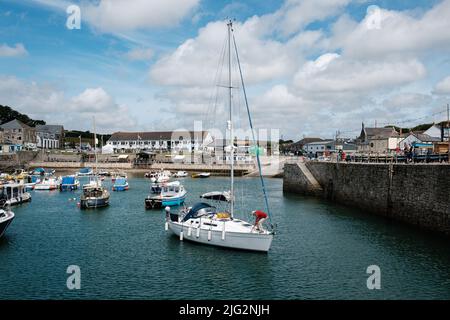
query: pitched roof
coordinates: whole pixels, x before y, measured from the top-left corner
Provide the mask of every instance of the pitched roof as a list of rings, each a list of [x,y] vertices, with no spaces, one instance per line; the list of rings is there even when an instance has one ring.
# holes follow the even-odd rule
[[[416,132],[412,134],[418,139],[423,142],[436,142],[441,140],[440,138],[429,136],[431,135],[420,133],[416,133]]]
[[[334,142],[334,140],[321,140],[323,141],[318,141],[307,143],[307,145],[316,145],[329,144]]]
[[[294,143],[294,145],[300,145],[302,146],[309,143],[316,142],[324,141],[323,139],[314,137],[306,137]]]
[[[366,133],[368,137],[373,138],[387,138],[397,136],[399,136],[399,133],[392,128],[370,128],[366,127],[365,130]]]
[[[161,131],[157,132],[119,132],[113,133],[111,137],[108,141],[122,141],[153,140],[172,140],[173,136],[177,141],[179,136],[185,136],[187,132],[183,131]],[[207,132],[205,131],[199,132],[189,131],[191,138],[200,136],[205,137]]]
[[[1,125],[0,127],[4,129],[28,129],[32,127],[30,127],[19,120],[15,119]]]
[[[59,134],[64,131],[64,127],[61,125],[37,125],[36,128],[37,132],[42,132],[54,134]]]

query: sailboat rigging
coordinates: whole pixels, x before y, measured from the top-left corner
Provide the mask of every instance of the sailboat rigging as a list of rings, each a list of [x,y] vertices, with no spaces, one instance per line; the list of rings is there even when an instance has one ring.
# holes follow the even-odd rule
[[[109,204],[110,195],[107,189],[103,187],[98,175],[98,167],[97,144],[97,137],[96,132],[95,117],[93,118],[94,134],[94,144],[95,166],[95,171],[93,177],[88,184],[83,186],[83,193],[80,198],[80,209],[92,209],[104,207],[108,206]]]
[[[229,204],[229,211],[219,209],[205,202],[196,203],[191,208],[185,208],[178,214],[170,213],[170,207],[166,208],[166,221],[165,226],[166,230],[170,230],[182,240],[188,240],[205,244],[231,248],[266,252],[270,249],[274,234],[272,225],[270,230],[263,228],[261,224],[255,223],[254,225],[243,220],[235,219],[234,173],[235,151],[234,122],[233,97],[233,89],[231,63],[232,65],[232,45],[234,44],[237,61],[248,115],[252,132],[252,136],[257,146],[256,156],[267,210],[270,214],[265,184],[261,174],[261,168],[259,156],[259,147],[256,140],[247,98],[233,30],[232,21],[227,22],[228,61],[228,80],[229,118],[227,122],[227,129],[230,135],[229,144],[224,151],[229,154],[230,164],[230,192],[208,192],[201,196],[202,199],[211,200]],[[252,212],[257,216],[266,214],[257,210]]]

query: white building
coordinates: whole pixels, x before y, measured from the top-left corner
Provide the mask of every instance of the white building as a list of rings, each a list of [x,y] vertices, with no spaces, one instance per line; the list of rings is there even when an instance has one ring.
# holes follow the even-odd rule
[[[307,143],[303,145],[303,149],[307,154],[312,155],[323,155],[326,151],[330,152],[334,152],[335,150],[334,141],[332,140],[323,140],[325,141],[320,141]]]
[[[205,131],[194,132],[192,131],[162,131],[160,132],[115,132],[108,141],[106,145],[112,147],[115,153],[135,152],[146,151],[159,151],[182,152],[202,151],[203,141],[208,138],[209,133]]]
[[[37,125],[36,128],[36,139],[37,147],[43,149],[61,149],[64,145],[64,127],[61,125]]]

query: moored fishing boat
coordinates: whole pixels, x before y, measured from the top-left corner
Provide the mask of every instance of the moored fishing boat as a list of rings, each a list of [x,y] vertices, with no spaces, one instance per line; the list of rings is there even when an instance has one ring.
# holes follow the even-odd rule
[[[81,209],[93,209],[105,207],[109,205],[109,201],[110,195],[106,188],[102,187],[101,184],[96,185],[90,184],[83,187],[83,193],[80,198],[80,202],[79,204]]]
[[[153,194],[160,194],[162,190],[163,187],[168,186],[175,185],[179,185],[179,182],[177,181],[172,181],[174,182],[157,183],[153,183],[150,188],[150,193]]]
[[[74,176],[73,175],[69,176],[63,176],[60,185],[60,190],[63,191],[71,191],[76,190],[80,187],[80,183],[78,179]]]
[[[183,186],[177,181],[175,181],[164,185],[161,188],[161,193],[158,195],[152,195],[154,196],[149,195],[145,200],[145,205],[146,209],[155,209],[164,207],[169,206],[178,206],[183,204],[187,196],[187,192]]]
[[[0,201],[5,203],[7,205],[18,205],[27,202],[31,201],[31,194],[25,191],[25,184],[20,184],[14,183],[12,184],[8,184],[0,185]]]

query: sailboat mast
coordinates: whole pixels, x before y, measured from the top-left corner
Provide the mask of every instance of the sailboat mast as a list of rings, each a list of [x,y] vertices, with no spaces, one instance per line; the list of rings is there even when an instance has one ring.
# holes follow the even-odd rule
[[[95,115],[93,118],[94,134],[94,147],[95,163],[95,170],[98,174],[98,168],[97,151],[96,145],[97,143],[96,128]]]
[[[230,152],[230,184],[231,182],[230,193],[231,197],[230,202],[230,213],[232,218],[234,215],[234,140],[233,119],[232,96],[232,88],[231,65],[231,40],[232,22],[231,19],[227,25],[228,27],[228,77],[229,99],[229,109],[230,113],[229,118],[230,142],[231,149]]]

